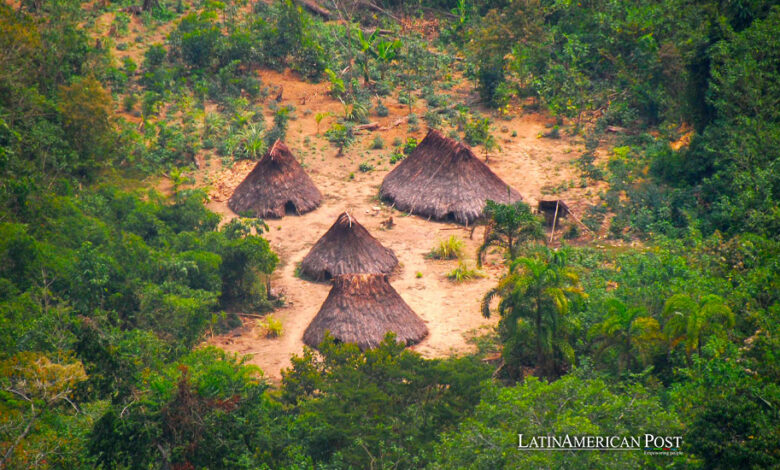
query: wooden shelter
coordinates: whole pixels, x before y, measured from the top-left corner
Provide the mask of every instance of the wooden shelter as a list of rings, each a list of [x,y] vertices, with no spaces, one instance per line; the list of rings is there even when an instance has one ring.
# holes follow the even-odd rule
[[[562,200],[539,200],[537,208],[538,212],[544,215],[546,224],[549,226],[553,226],[556,221],[556,219],[565,218],[570,214],[570,210],[566,203]]]

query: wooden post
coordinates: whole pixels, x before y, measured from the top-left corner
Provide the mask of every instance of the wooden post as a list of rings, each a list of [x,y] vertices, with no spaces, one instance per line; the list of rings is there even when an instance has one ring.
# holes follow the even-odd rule
[[[556,208],[555,212],[552,226],[552,230],[550,239],[550,243],[552,243],[555,231],[559,206],[560,200],[556,201]]]

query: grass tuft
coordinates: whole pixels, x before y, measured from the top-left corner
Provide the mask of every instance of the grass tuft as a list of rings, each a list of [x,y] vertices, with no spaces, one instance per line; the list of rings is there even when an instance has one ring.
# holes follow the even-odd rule
[[[465,263],[461,262],[457,268],[447,274],[448,279],[454,282],[462,282],[479,278],[485,277],[485,274],[481,271],[474,269],[469,268]]]
[[[427,255],[428,258],[444,260],[447,259],[460,259],[463,254],[463,241],[453,235],[446,240],[439,242],[437,246],[432,249]]]

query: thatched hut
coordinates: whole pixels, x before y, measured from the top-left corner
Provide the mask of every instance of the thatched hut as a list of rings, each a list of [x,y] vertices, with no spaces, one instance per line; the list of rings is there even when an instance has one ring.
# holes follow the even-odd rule
[[[293,155],[290,149],[278,139],[270,149],[260,160],[254,168],[235,190],[228,202],[228,206],[236,213],[251,212],[257,217],[268,218],[280,218],[287,214],[303,214],[316,208],[322,203],[322,195]]]
[[[323,341],[327,330],[336,340],[347,343],[355,343],[363,350],[378,346],[388,332],[395,332],[397,341],[410,345],[420,342],[429,332],[424,323],[411,309],[389,283],[387,274],[345,274],[334,278],[331,291],[317,314],[304,333],[303,340],[308,346],[317,347]]]
[[[519,193],[511,188],[473,154],[470,148],[431,129],[413,152],[385,177],[380,190],[381,197],[392,202],[400,210],[437,219],[450,219],[462,224],[469,224],[481,215],[487,199],[502,203],[511,203],[522,199]]]
[[[388,274],[398,265],[398,261],[393,251],[385,247],[375,238],[356,220],[344,211],[337,219],[327,232],[318,240],[303,260],[301,264],[301,272],[308,277],[318,280],[323,280],[343,274],[354,273],[365,273]]]

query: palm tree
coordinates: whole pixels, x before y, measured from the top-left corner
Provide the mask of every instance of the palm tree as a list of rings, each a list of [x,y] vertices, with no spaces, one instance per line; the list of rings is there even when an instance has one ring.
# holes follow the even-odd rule
[[[483,255],[491,245],[499,246],[505,249],[510,260],[514,260],[518,255],[520,246],[526,242],[543,238],[543,231],[541,221],[532,213],[529,205],[521,201],[510,204],[501,204],[488,200],[485,207],[484,214],[489,221],[485,233],[483,242],[477,252],[477,265],[481,268]]]
[[[659,324],[657,320],[647,315],[644,309],[636,307],[628,307],[621,300],[613,298],[606,302],[606,314],[603,321],[593,326],[588,334],[588,339],[593,341],[593,345],[596,346],[596,357],[600,357],[608,351],[616,351],[618,372],[620,374],[626,369],[631,367],[636,355],[640,356],[645,363],[649,354],[658,343],[661,337]]]
[[[517,366],[515,359],[529,340],[533,341],[537,373],[542,376],[556,377],[563,373],[566,364],[573,362],[574,352],[568,341],[569,333],[575,326],[568,315],[572,301],[585,297],[576,273],[566,266],[566,254],[562,251],[552,251],[545,247],[541,251],[541,256],[536,258],[522,257],[512,261],[508,272],[501,280],[498,286],[487,293],[482,302],[482,312],[485,317],[490,318],[490,301],[497,296],[501,298],[498,308],[501,318],[499,329],[505,345],[503,355],[505,363],[511,367]],[[527,329],[521,327],[528,322],[533,338],[522,337]]]
[[[735,316],[722,297],[711,294],[703,296],[698,304],[692,297],[685,294],[676,294],[666,300],[663,311],[663,315],[665,322],[664,331],[670,343],[670,347],[674,348],[683,341],[689,361],[693,350],[700,354],[703,340],[709,335],[724,336],[735,324]]]

